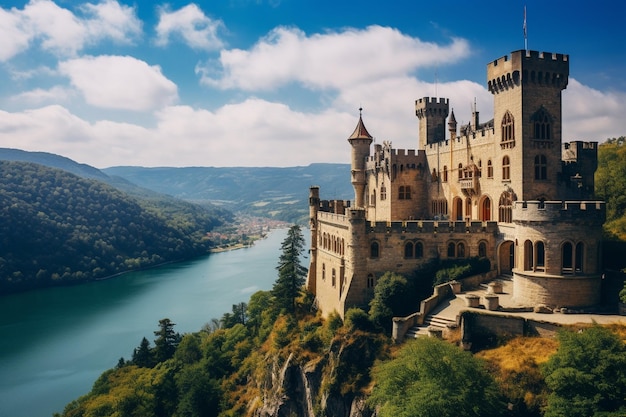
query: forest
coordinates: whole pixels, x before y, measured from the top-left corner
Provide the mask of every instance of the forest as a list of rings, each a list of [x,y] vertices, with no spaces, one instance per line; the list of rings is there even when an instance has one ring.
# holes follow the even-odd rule
[[[134,197],[100,181],[82,178],[65,171],[27,162],[0,161],[1,180],[0,185],[0,294],[38,287],[73,283],[104,278],[127,271],[194,257],[208,252],[212,244],[205,236],[207,232],[232,219],[232,215],[224,211],[216,213],[194,204],[148,194],[144,197]]]

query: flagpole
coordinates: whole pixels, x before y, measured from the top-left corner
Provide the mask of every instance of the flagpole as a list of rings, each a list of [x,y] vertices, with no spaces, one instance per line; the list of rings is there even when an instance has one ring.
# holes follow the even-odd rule
[[[524,48],[526,52],[528,50],[527,37],[527,25],[526,10],[526,6],[524,6],[524,18],[523,25],[524,43]]]

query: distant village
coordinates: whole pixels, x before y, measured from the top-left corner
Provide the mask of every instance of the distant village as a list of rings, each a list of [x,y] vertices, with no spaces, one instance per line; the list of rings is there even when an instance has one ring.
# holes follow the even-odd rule
[[[251,216],[243,214],[239,214],[233,223],[215,230],[206,234],[207,238],[215,243],[210,252],[218,252],[237,249],[251,246],[256,240],[263,239],[272,229],[288,228],[290,224],[283,221],[260,217]]]

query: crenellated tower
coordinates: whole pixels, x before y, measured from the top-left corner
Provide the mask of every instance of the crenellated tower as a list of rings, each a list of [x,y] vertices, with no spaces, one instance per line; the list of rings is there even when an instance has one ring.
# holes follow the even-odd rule
[[[439,142],[445,140],[446,130],[446,120],[449,110],[449,99],[439,98],[441,99],[425,97],[415,101],[415,111],[419,121],[419,149],[423,149],[429,144]]]
[[[362,118],[362,109],[359,109],[360,113],[357,125],[354,131],[348,139],[352,148],[351,155],[351,182],[354,188],[355,194],[355,208],[364,208],[364,194],[366,186],[366,160],[370,152],[370,148],[373,138],[369,133],[365,127]]]
[[[495,166],[502,174],[503,185],[511,187],[521,200],[551,200],[560,198],[558,183],[561,167],[562,111],[562,99],[561,92],[567,87],[569,72],[569,55],[523,50],[519,50],[491,62],[487,67],[487,81],[488,89],[494,96],[494,126],[496,142],[500,149],[500,156]]]

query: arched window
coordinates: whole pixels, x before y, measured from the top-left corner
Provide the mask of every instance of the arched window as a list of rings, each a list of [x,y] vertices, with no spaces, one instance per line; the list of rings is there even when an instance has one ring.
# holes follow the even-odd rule
[[[374,288],[375,286],[375,278],[373,274],[368,274],[367,279],[367,287],[370,288]]]
[[[380,253],[379,254],[379,246],[378,242],[372,242],[370,248],[370,257],[373,258],[378,258]]]
[[[380,189],[380,200],[382,201],[386,200],[386,188],[383,184]]]
[[[326,273],[325,267],[325,263],[323,263],[322,266],[322,279],[325,280],[325,271]]]
[[[472,213],[472,209],[471,198],[466,198],[465,203],[465,217],[469,219],[470,218],[471,218]]]
[[[399,189],[399,199],[402,200],[407,200],[411,199],[411,193],[410,186],[400,186]]]
[[[413,258],[414,254],[414,246],[412,242],[406,242],[404,248],[404,257],[407,258]]]
[[[487,246],[485,242],[480,242],[478,248],[478,256],[481,257],[486,257],[487,255]]]
[[[447,256],[450,258],[456,257],[455,256],[456,245],[452,242],[450,242],[447,247]]]
[[[546,180],[547,178],[547,160],[545,155],[536,155],[534,160],[535,176],[535,180]]]
[[[447,166],[444,165],[443,170],[443,182],[447,182],[448,180],[448,171]]]
[[[417,242],[415,245],[415,257],[418,258],[422,258],[423,256],[423,245],[421,242]]]
[[[458,178],[460,181],[463,177],[463,167],[462,163],[459,163],[458,166]]]
[[[563,273],[573,273],[573,245],[569,242],[565,242],[562,246],[562,269]]]
[[[510,160],[508,156],[504,156],[502,160],[502,179],[505,180],[510,180]]]
[[[332,280],[331,282],[333,287],[337,286],[336,285],[336,271],[334,267],[332,270]]]
[[[491,202],[490,198],[486,197],[485,197],[482,202],[481,207],[481,220],[484,221],[490,221],[491,219]]]
[[[466,257],[465,256],[465,246],[463,242],[459,242],[457,245],[457,257],[462,258]]]
[[[432,179],[433,181],[437,181],[438,175],[437,177],[437,173],[435,168],[433,168],[432,175]]]
[[[538,241],[535,246],[536,252],[536,268],[539,270],[543,270],[545,267],[545,246],[543,242],[542,241]]]
[[[583,272],[584,247],[584,243],[580,242],[576,245],[575,254],[575,271],[578,272]]]
[[[552,119],[546,109],[542,106],[531,118],[534,126],[534,139],[541,140],[552,140],[551,127],[551,119]]]
[[[512,193],[504,191],[501,195],[499,201],[499,208],[498,212],[499,216],[498,220],[499,222],[510,223],[512,222],[512,212],[513,202]]]
[[[489,178],[493,178],[493,167],[491,159],[490,158],[487,162],[487,177]]]
[[[503,117],[501,124],[501,148],[511,148],[515,145],[514,126],[514,119],[511,113],[508,110]]]
[[[532,242],[530,240],[526,240],[524,243],[524,270],[532,270],[534,266],[534,255],[533,250],[534,250]]]

